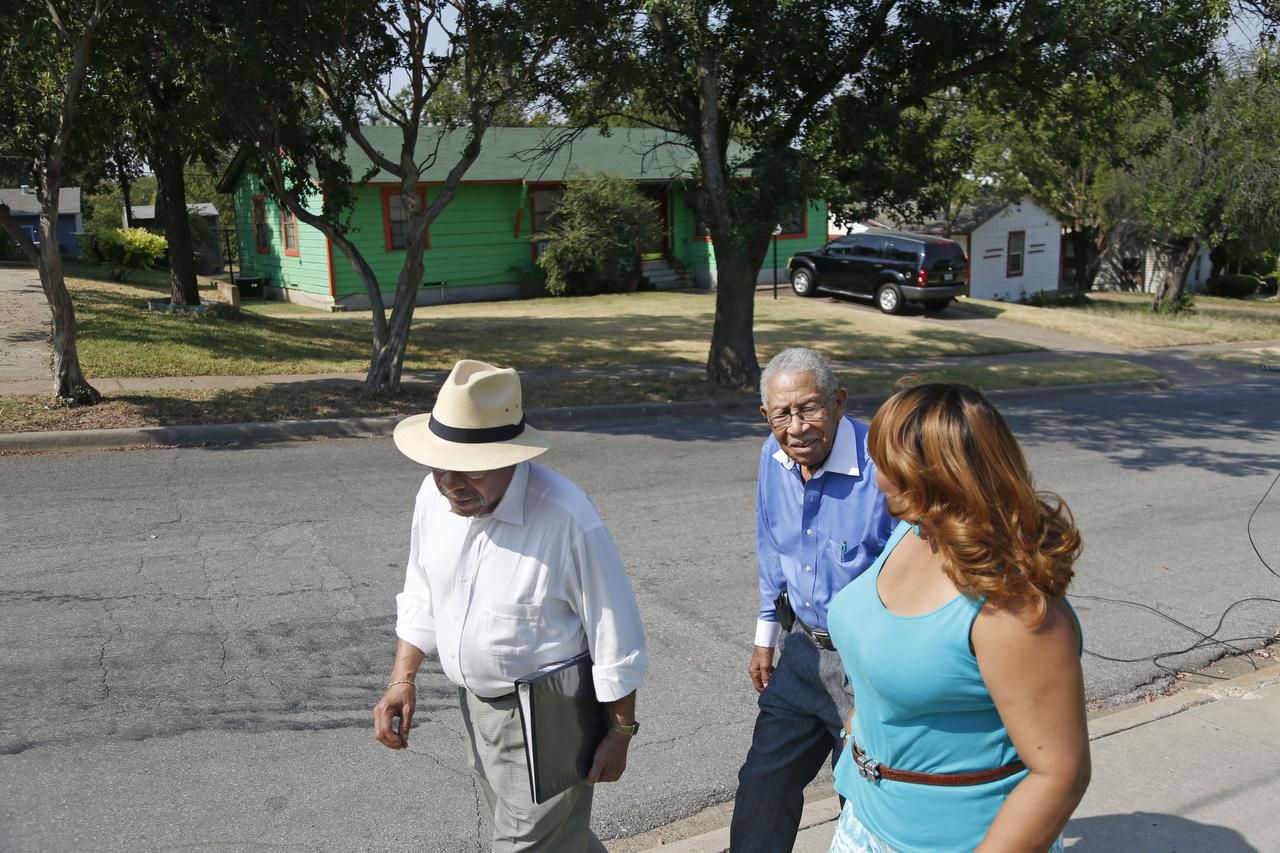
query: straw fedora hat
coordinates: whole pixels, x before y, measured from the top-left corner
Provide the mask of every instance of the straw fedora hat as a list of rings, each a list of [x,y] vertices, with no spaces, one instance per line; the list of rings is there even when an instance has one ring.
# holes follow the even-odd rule
[[[394,430],[394,443],[404,455],[421,464],[440,469],[458,471],[487,471],[512,465],[536,457],[548,449],[541,434],[524,423],[520,379],[515,370],[466,359],[457,362],[439,392],[433,412],[407,417]]]

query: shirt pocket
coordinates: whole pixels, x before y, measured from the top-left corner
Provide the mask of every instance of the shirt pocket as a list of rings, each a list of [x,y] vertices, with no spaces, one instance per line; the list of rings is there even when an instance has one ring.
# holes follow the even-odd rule
[[[828,563],[831,567],[845,571],[857,562],[863,546],[860,542],[830,539],[825,550]]]
[[[510,659],[531,654],[537,645],[540,610],[539,606],[495,601],[489,601],[482,605],[483,626],[476,639],[486,646],[496,658]]]

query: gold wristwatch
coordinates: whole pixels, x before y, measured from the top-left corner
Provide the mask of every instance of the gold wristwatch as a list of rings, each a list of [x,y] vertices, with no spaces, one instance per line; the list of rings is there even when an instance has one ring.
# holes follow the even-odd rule
[[[611,721],[611,729],[616,732],[630,736],[636,735],[639,729],[639,722],[635,721],[630,724],[623,724],[615,721]]]

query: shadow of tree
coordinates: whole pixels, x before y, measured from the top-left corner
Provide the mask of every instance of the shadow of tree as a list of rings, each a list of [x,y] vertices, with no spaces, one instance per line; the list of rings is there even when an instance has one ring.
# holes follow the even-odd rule
[[[1063,834],[1069,853],[1174,853],[1178,851],[1200,851],[1216,853],[1259,853],[1258,848],[1248,843],[1240,833],[1227,827],[1197,822],[1180,816],[1149,812],[1135,812],[1074,819],[1069,822]]]
[[[1268,381],[1158,393],[1076,396],[1018,404],[1002,404],[1012,428],[1023,442],[1060,441],[1102,455],[1121,468],[1140,472],[1171,467],[1193,468],[1232,476],[1246,476],[1273,473],[1280,468],[1280,446],[1274,441],[1276,420],[1280,413],[1280,385]]]

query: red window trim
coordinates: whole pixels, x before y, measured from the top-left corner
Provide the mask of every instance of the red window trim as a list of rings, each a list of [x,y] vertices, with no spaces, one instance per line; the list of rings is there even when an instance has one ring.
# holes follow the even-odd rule
[[[258,254],[270,254],[269,238],[265,245],[258,242],[258,226],[263,225],[265,234],[266,219],[265,197],[260,194],[256,194],[251,197],[251,228],[255,249]],[[258,210],[261,210],[262,218],[258,218]]]
[[[298,238],[297,216],[282,205],[280,209],[281,237],[284,255],[290,257],[300,257],[300,248]],[[293,250],[288,249],[289,243],[286,231],[292,224],[293,234]]]
[[[400,194],[400,190],[398,185],[392,188],[382,189],[381,194],[381,204],[384,229],[384,247],[387,252],[405,251],[405,247],[396,247],[392,245],[390,216],[389,215],[389,198]],[[427,202],[427,192],[425,187],[419,186],[417,192],[421,200],[422,205],[425,209]],[[428,226],[424,234],[424,249],[430,249],[430,230]]]
[[[808,227],[809,207],[808,203],[804,203],[802,210],[802,222],[801,231],[792,233],[780,233],[777,237],[778,240],[786,240],[807,239],[808,235]]]
[[[540,190],[563,190],[565,184],[556,182],[529,183],[527,206],[528,205],[530,225],[530,247],[531,259],[536,262],[537,258],[537,227],[536,210],[534,204],[534,196]]]
[[[1020,277],[1025,273],[1026,255],[1026,244],[1025,231],[1010,231],[1008,234],[1006,250],[1006,278]],[[1022,238],[1022,248],[1019,254],[1020,262],[1020,270],[1017,272],[1012,272],[1010,263],[1013,256],[1012,249],[1012,243],[1015,236]]]

